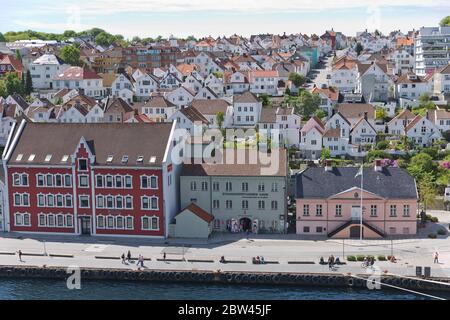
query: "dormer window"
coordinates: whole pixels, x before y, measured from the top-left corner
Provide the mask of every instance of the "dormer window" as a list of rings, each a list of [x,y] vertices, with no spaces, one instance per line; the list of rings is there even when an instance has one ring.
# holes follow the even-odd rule
[[[61,158],[61,162],[67,162],[69,157],[68,155],[63,155],[62,160]]]
[[[28,159],[28,162],[30,162],[34,161],[35,157],[35,154],[31,154]]]
[[[124,155],[122,158],[122,163],[125,163],[123,164],[127,163],[129,158],[128,155]]]
[[[144,157],[142,156],[138,156],[137,159],[137,163],[143,163]]]
[[[113,159],[113,155],[109,155],[107,158],[106,162],[108,163],[112,163]]]
[[[16,161],[21,161],[23,157],[23,154],[19,154],[16,159]]]
[[[156,158],[157,157],[153,156],[151,157],[149,162],[151,163],[155,163],[156,162]]]
[[[49,153],[47,156],[46,154],[45,161],[46,162],[50,162],[50,161],[52,157],[51,153],[50,155]]]

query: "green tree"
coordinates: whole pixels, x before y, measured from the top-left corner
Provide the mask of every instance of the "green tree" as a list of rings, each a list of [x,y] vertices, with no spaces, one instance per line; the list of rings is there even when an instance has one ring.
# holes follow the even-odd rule
[[[321,160],[323,160],[330,159],[331,157],[331,152],[329,148],[323,148],[321,152]]]
[[[16,74],[10,73],[8,74],[7,74],[4,81],[5,83],[6,91],[8,96],[14,94],[23,94],[24,92],[24,88],[21,80]]]
[[[309,119],[318,110],[321,100],[319,95],[310,93],[309,91],[303,90],[300,94],[298,98],[298,102],[294,104],[294,107],[296,107],[297,112],[302,115],[304,119]]]
[[[65,32],[64,30],[63,37],[66,39],[73,38],[77,36],[77,33],[75,31],[71,30],[66,30]]]
[[[320,119],[322,119],[327,116],[327,114],[324,110],[320,109],[318,109],[315,114],[315,116],[319,118]]]
[[[436,188],[434,180],[434,177],[429,173],[425,173],[422,177],[418,182],[419,196],[419,200],[423,205],[425,210],[427,210],[428,206],[433,204],[435,202],[436,194]]]
[[[427,153],[419,153],[411,158],[410,163],[407,168],[408,172],[415,178],[420,181],[422,177],[426,174],[430,174],[434,176],[435,172],[437,168],[437,163],[433,162],[433,158]]]
[[[31,74],[29,70],[27,70],[25,82],[25,92],[28,96],[29,95],[31,94],[33,90],[33,86]]]
[[[361,43],[358,42],[356,46],[355,50],[357,54],[358,57],[364,49],[364,48]]]
[[[216,116],[216,120],[218,125],[221,130],[222,128],[222,127],[224,120],[225,116],[223,112],[222,111],[218,111],[220,112],[217,112]]]
[[[221,79],[223,78],[223,73],[217,71],[212,73],[216,78]]]
[[[264,93],[265,94],[261,94],[260,97],[262,101],[262,105],[264,106],[268,106],[270,104],[270,100],[268,95]]]
[[[2,33],[0,33],[0,42],[6,42],[6,39]]]
[[[376,110],[376,120],[383,120],[387,118],[387,113],[385,109],[381,107],[377,107]]]
[[[440,21],[440,26],[450,26],[450,16],[447,16]]]
[[[289,80],[296,86],[294,87],[300,88],[306,81],[305,77],[297,73],[290,73],[289,76]]]
[[[8,94],[5,82],[4,80],[0,80],[0,97],[6,98],[8,95]]]
[[[61,58],[68,64],[72,65],[73,66],[80,65],[80,49],[76,47],[73,45],[67,45],[61,49],[60,54]]]
[[[17,49],[16,48],[15,55],[17,60],[22,61],[22,57],[19,50]]]

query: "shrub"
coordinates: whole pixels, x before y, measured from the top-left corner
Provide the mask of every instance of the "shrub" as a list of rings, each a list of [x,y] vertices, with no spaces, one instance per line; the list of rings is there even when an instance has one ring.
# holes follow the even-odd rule
[[[347,256],[347,261],[356,261],[356,257],[354,256]]]
[[[435,223],[439,222],[438,218],[436,217],[431,217],[431,222]]]
[[[445,229],[439,229],[437,232],[438,235],[446,235],[446,233],[447,233]]]
[[[377,257],[378,261],[386,261],[387,260],[385,256],[384,255],[380,255]]]
[[[384,140],[377,142],[376,148],[379,150],[384,150],[388,148],[389,146],[389,142],[385,140]]]
[[[357,261],[364,261],[365,256],[363,255],[357,255],[356,257]]]
[[[428,234],[428,238],[435,239],[436,239],[437,235],[433,233],[429,233],[431,234]]]

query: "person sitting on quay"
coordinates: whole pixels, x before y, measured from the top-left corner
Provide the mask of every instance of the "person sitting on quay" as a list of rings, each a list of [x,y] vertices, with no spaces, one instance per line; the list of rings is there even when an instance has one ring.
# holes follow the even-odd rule
[[[397,262],[397,258],[396,260],[395,256],[392,255],[389,260],[390,260],[391,263],[396,263]]]
[[[261,264],[265,264],[265,261],[263,256],[260,257],[260,262]]]
[[[325,258],[321,257],[320,258],[319,264],[322,265],[326,264],[325,263],[324,259]]]
[[[225,257],[223,256],[222,255],[219,262],[222,263],[226,263]]]

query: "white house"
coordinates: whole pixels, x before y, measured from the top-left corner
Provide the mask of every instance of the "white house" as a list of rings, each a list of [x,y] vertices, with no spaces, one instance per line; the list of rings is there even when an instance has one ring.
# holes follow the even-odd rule
[[[367,117],[361,117],[352,127],[350,131],[350,144],[357,145],[365,145],[369,144],[374,145],[376,142],[377,131],[368,121]]]
[[[200,99],[196,99],[192,101],[191,106],[195,108],[198,111],[208,120],[210,128],[218,128],[219,124],[217,121],[217,115],[219,112],[224,114],[224,120],[222,124],[221,123],[222,128],[227,128],[232,124],[233,118],[233,108],[227,101],[220,99],[208,100]]]
[[[434,73],[433,78],[433,85],[434,93],[438,95],[448,95],[450,92],[450,64],[443,67]]]
[[[53,80],[55,76],[71,66],[67,64],[57,56],[53,54],[44,54],[35,60],[30,64],[29,69],[31,75],[33,87],[35,89],[53,89]]]
[[[279,78],[277,70],[250,70],[249,73],[250,90],[252,93],[259,94],[267,94],[273,96],[278,94],[278,84]]]
[[[402,98],[412,100],[416,100],[424,93],[430,93],[431,90],[429,82],[423,77],[420,77],[412,73],[407,73],[401,75],[395,82],[395,96],[397,99]]]
[[[405,49],[401,48],[394,50],[390,55],[390,59],[393,63],[393,71],[395,75],[401,75],[412,72],[414,68],[415,60],[414,56],[409,53]]]
[[[154,76],[147,73],[138,76],[134,78],[135,80],[134,86],[135,88],[135,92],[136,96],[139,101],[147,100],[150,98],[150,94],[157,91],[158,89],[159,84],[158,79]]]
[[[182,86],[178,88],[177,88],[171,92],[167,95],[167,100],[174,104],[179,108],[183,106],[191,105],[190,104],[195,96],[195,92],[193,92],[189,89],[183,86]]]
[[[325,127],[321,121],[321,120],[316,117],[311,117],[308,121],[302,128],[300,131],[301,132],[300,141],[300,149],[303,157],[309,159],[315,160],[320,158],[322,150],[322,141],[325,130]]]
[[[330,85],[337,88],[343,92],[352,92],[356,88],[357,72],[357,66],[356,68],[357,61],[347,57],[348,56],[343,56],[342,58],[337,60],[333,65],[331,70],[330,81]]]
[[[170,118],[171,121],[177,120],[178,128],[187,130],[191,135],[201,134],[204,128],[209,125],[208,120],[195,108],[191,106],[187,107],[184,107],[176,111]]]
[[[357,69],[358,73],[357,75],[356,88],[355,92],[361,93],[363,95],[366,102],[378,101],[382,101],[384,102],[388,101],[389,95],[389,89],[392,83],[391,79],[387,73],[387,64],[374,61],[370,63],[357,63]]]
[[[313,87],[311,91],[311,93],[319,95],[321,100],[319,107],[324,111],[325,111],[328,117],[331,116],[333,108],[335,107],[338,101],[339,95],[339,91],[336,89],[332,87],[323,88]]]
[[[112,84],[112,93],[113,97],[119,97],[128,102],[128,103],[132,103],[133,102],[134,90],[135,90],[134,85],[134,79],[127,74],[125,73],[120,73],[122,74],[118,74],[116,78]]]
[[[438,127],[432,122],[425,117],[418,115],[406,126],[405,130],[407,137],[412,140],[416,144],[425,147],[430,145],[436,141],[441,140],[442,136]]]
[[[244,126],[249,127],[253,127],[259,122],[262,108],[262,103],[256,95],[248,91],[240,95],[235,95],[233,101],[233,126],[237,127]]]
[[[294,108],[283,108],[280,107],[276,108],[262,108],[261,113],[260,121],[258,125],[260,132],[264,132],[268,136],[274,133],[274,130],[278,130],[278,137],[280,144],[289,147],[294,146],[299,147],[300,143],[300,139],[301,117],[295,114]]]
[[[217,78],[214,74],[210,74],[204,79],[205,86],[209,87],[217,96],[222,97],[224,92],[224,86],[223,79],[221,78]]]
[[[238,72],[227,72],[224,74],[224,78],[225,92],[232,95],[242,93],[249,90],[250,85],[249,82],[248,75],[243,72],[236,71]]]
[[[438,109],[440,108],[433,110],[428,110],[427,115],[427,119],[428,119],[435,124],[440,131],[441,133],[446,132],[450,130],[450,111],[449,111],[445,109]]]
[[[400,136],[405,134],[405,129],[410,122],[416,117],[409,109],[405,109],[402,111],[396,116],[387,123],[387,130],[389,134],[396,135]]]
[[[207,86],[203,86],[198,91],[195,97],[195,99],[206,100],[210,100],[219,99],[219,98],[215,92]]]
[[[143,104],[139,105],[140,113],[145,115],[155,122],[167,122],[170,118],[176,111],[177,106],[166,99],[162,96],[154,96],[148,101]]]
[[[53,88],[58,90],[63,88],[72,89],[83,89],[85,95],[94,98],[103,98],[105,94],[105,89],[103,86],[103,78],[94,72],[88,69],[79,67],[71,67],[57,74],[53,79]]]

